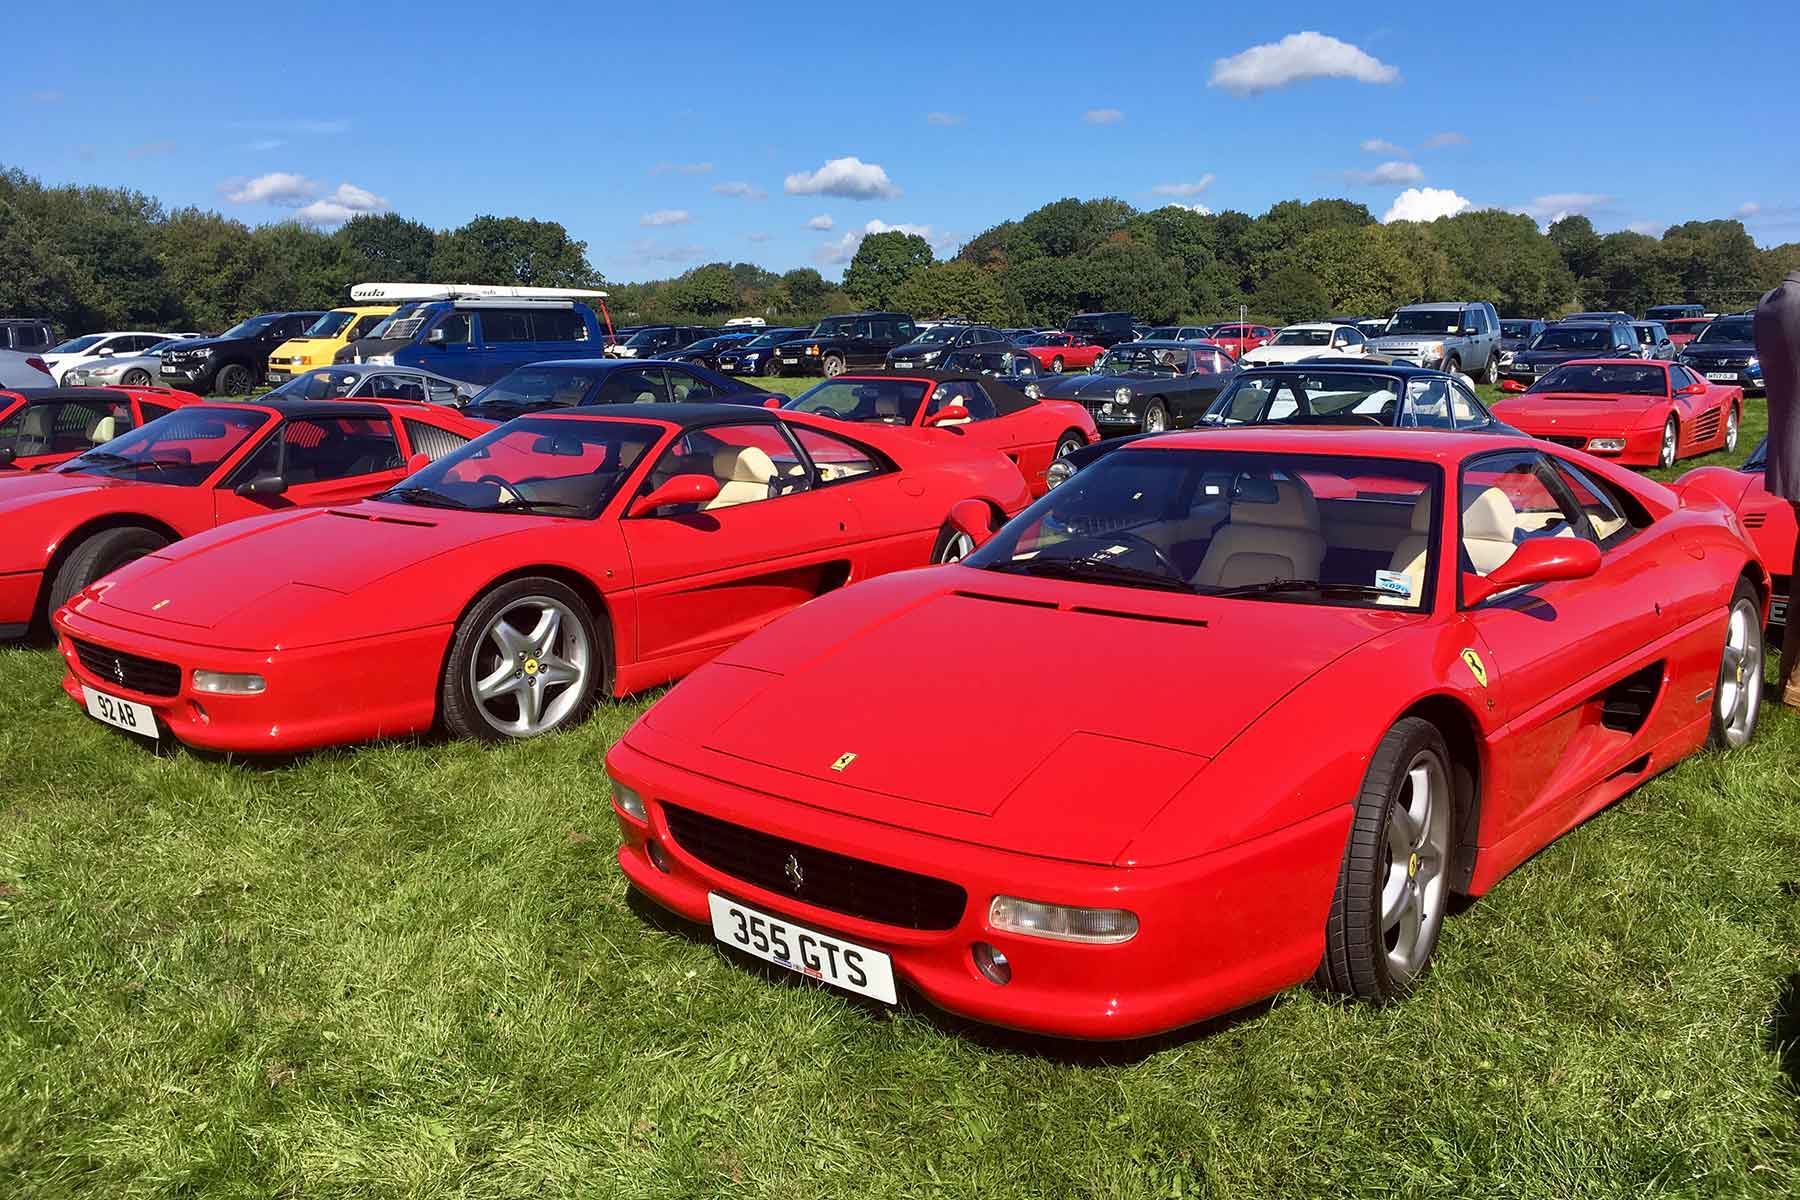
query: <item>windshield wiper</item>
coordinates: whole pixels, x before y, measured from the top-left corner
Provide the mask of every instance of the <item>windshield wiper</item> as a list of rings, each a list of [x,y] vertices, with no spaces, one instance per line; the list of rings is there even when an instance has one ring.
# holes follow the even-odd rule
[[[1013,560],[988,565],[986,569],[1045,577],[1057,577],[1144,587],[1192,594],[1196,590],[1184,580],[1161,573],[1090,558],[1058,558],[1048,559]]]
[[[484,507],[478,511],[528,511],[532,512],[575,511],[586,513],[588,505],[550,500],[542,500],[515,496]]]
[[[1249,597],[1299,592],[1317,592],[1321,594],[1343,594],[1400,599],[1410,598],[1369,584],[1284,578],[1264,581],[1203,593],[1210,596],[1228,598]]]
[[[403,503],[465,510],[471,508],[466,502],[422,486],[413,486],[393,489],[378,494],[374,499],[390,499]]]

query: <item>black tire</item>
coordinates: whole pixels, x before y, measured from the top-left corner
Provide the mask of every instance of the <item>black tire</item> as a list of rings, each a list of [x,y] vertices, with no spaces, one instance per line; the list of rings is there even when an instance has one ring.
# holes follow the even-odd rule
[[[214,377],[212,393],[222,395],[242,395],[248,393],[254,385],[254,379],[249,368],[237,363],[227,363],[220,367]]]
[[[46,596],[42,614],[47,626],[50,616],[86,586],[127,564],[168,545],[169,539],[155,530],[134,526],[103,530],[88,537],[73,548],[56,571]]]
[[[1451,354],[1446,357],[1442,369],[1447,372],[1453,374],[1461,373],[1461,361],[1459,356],[1455,354]]]
[[[1142,432],[1161,432],[1169,429],[1167,409],[1162,400],[1158,398],[1150,401],[1146,408],[1141,423]]]
[[[493,742],[508,741],[510,736],[489,722],[469,683],[472,659],[480,652],[488,626],[514,603],[533,597],[546,597],[557,602],[574,614],[591,649],[591,668],[571,709],[553,726],[537,732],[572,727],[586,718],[604,689],[610,695],[613,679],[613,651],[610,629],[604,621],[597,621],[586,603],[571,587],[547,577],[522,577],[497,586],[479,599],[460,619],[446,655],[440,681],[439,708],[446,731],[457,737]]]
[[[942,565],[959,561],[974,550],[973,540],[950,522],[946,521],[934,545],[930,561],[932,565]]]
[[[1058,440],[1053,455],[1053,460],[1062,458],[1085,447],[1088,443],[1085,437],[1080,431],[1073,429],[1065,430]]]
[[[1494,354],[1489,357],[1481,379],[1483,385],[1492,386],[1498,383],[1499,376],[1499,362],[1498,355]]]
[[[1764,689],[1764,649],[1761,601],[1756,590],[1747,579],[1739,579],[1730,604],[1725,642],[1712,700],[1708,746],[1714,750],[1741,747],[1753,739],[1758,725]],[[1734,653],[1734,639],[1741,643]]]
[[[1665,421],[1663,438],[1659,446],[1658,468],[1666,468],[1673,466],[1679,457],[1679,423],[1676,415],[1672,414]],[[1670,428],[1674,429],[1674,436],[1670,437]]]
[[[1458,823],[1448,784],[1454,776],[1448,750],[1438,728],[1424,719],[1408,717],[1399,721],[1383,736],[1371,760],[1359,793],[1337,888],[1327,917],[1325,952],[1315,977],[1321,988],[1380,1005],[1407,996],[1428,969],[1447,905],[1450,856]],[[1390,836],[1397,809],[1411,788],[1409,771],[1414,765],[1434,756],[1447,789],[1441,800],[1450,809],[1432,818],[1443,821],[1442,849],[1435,866],[1439,886],[1436,912],[1428,927],[1420,933],[1421,956],[1410,976],[1397,976],[1392,969],[1381,919],[1382,888],[1390,882]],[[1404,886],[1411,886],[1413,868],[1410,864]]]
[[[131,369],[124,374],[121,381],[124,386],[145,387],[151,385],[152,381],[148,372],[141,369]]]
[[[1053,358],[1049,369],[1054,373],[1060,374],[1064,372],[1065,366],[1063,357],[1059,355]]]
[[[765,361],[760,369],[760,373],[768,377],[776,377],[780,375],[781,367],[780,362],[771,354]]]
[[[825,355],[821,364],[822,373],[826,379],[834,378],[844,372],[846,365],[842,357],[834,354]]]

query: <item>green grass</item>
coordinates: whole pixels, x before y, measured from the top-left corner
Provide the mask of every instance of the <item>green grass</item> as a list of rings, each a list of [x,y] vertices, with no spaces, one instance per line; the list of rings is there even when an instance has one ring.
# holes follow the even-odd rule
[[[1791,1196],[1800,1191],[1800,1048],[1780,1046],[1800,1029],[1800,721],[1773,709],[1751,748],[1688,760],[1552,846],[1448,925],[1436,969],[1413,999],[1380,1011],[1296,990],[1246,1014],[1149,1044],[1096,1050],[982,1031],[913,1006],[890,1012],[756,971],[626,901],[600,758],[644,703],[609,706],[580,730],[502,749],[425,741],[349,749],[261,767],[179,751],[162,756],[89,720],[59,694],[59,664],[43,649],[0,649],[0,759],[11,778],[0,811],[0,1196],[469,1196],[732,1197]]]

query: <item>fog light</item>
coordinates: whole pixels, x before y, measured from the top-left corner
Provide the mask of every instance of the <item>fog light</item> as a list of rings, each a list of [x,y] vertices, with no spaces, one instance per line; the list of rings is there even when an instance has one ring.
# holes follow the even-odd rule
[[[641,796],[634,790],[615,780],[612,783],[614,805],[625,815],[641,823],[647,823],[647,809]]]
[[[1588,440],[1588,449],[1592,451],[1605,452],[1619,452],[1625,449],[1625,440],[1620,438],[1597,438]]]
[[[193,672],[192,685],[195,692],[228,695],[255,695],[266,691],[266,681],[262,676],[255,674],[217,672],[197,669]]]
[[[977,969],[987,979],[994,984],[1003,986],[1010,982],[1012,975],[1012,969],[1006,956],[997,948],[985,942],[976,942],[972,948],[972,956]]]
[[[1001,895],[994,897],[990,905],[989,922],[994,928],[1016,933],[1059,940],[1103,944],[1115,944],[1131,940],[1138,932],[1138,917],[1127,910],[1062,906]]]
[[[653,865],[664,874],[668,874],[672,868],[666,851],[656,839],[652,838],[647,841],[646,846],[648,855]]]

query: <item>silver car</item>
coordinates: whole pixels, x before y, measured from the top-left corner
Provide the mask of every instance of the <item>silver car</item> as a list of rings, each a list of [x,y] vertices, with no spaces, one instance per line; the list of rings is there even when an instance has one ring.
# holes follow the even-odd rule
[[[1680,350],[1671,340],[1665,326],[1660,321],[1646,320],[1636,320],[1631,322],[1632,331],[1638,342],[1642,357],[1646,359],[1673,361]]]
[[[482,385],[452,379],[419,368],[363,363],[314,368],[294,377],[267,394],[268,398],[311,400],[361,399],[406,400],[461,407]]]
[[[63,373],[63,386],[160,386],[160,355],[163,350],[189,339],[192,335],[179,335],[155,344],[138,354],[89,359],[78,363]]]

